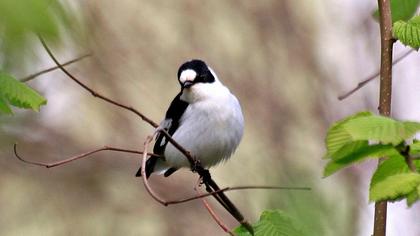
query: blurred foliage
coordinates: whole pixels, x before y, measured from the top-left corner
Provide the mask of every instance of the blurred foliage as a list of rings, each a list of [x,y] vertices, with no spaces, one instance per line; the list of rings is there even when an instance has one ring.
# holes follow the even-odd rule
[[[33,48],[33,44],[36,39],[37,34],[41,35],[48,40],[53,42],[58,40],[60,35],[60,24],[68,26],[70,22],[69,15],[58,0],[0,0],[0,49],[1,53],[0,64],[3,69],[10,67],[12,65],[23,64],[24,60],[28,55],[24,53],[29,49]]]

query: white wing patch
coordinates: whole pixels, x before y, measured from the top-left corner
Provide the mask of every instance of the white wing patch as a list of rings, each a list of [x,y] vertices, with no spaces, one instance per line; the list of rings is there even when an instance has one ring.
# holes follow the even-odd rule
[[[157,129],[160,130],[167,130],[171,127],[172,123],[172,119],[166,119],[162,121]],[[166,137],[163,137],[160,143],[159,144],[160,147],[164,146],[166,143],[167,142]]]

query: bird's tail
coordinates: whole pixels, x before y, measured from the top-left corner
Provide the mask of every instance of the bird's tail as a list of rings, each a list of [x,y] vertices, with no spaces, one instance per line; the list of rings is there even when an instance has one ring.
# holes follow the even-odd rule
[[[164,174],[165,177],[167,177],[173,173],[178,169],[173,167],[168,166],[164,159],[160,157],[155,156],[151,156],[146,162],[146,168],[145,166],[146,177],[149,178],[152,173],[160,174]],[[136,178],[142,176],[141,172],[142,168],[143,167],[140,167],[136,174]]]

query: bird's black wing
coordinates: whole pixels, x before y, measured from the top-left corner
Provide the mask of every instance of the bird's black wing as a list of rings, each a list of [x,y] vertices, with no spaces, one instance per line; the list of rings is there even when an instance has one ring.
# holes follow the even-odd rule
[[[180,97],[182,95],[181,91],[173,100],[170,105],[166,113],[162,128],[164,129],[172,136],[175,132],[179,126],[181,118],[187,108],[189,104],[186,102],[181,100]],[[162,133],[158,133],[155,144],[153,149],[153,153],[163,156],[168,141]],[[157,161],[160,157],[151,156],[147,161],[146,166],[146,175],[148,178],[153,171]],[[170,168],[165,172],[164,176],[166,177],[176,171],[176,168]],[[137,176],[141,176],[141,167],[136,175]]]

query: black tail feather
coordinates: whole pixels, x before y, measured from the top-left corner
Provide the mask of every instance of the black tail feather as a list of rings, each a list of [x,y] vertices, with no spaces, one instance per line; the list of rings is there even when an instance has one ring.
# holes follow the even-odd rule
[[[154,170],[154,168],[159,157],[153,156],[146,161],[146,177],[149,178],[151,174]],[[142,168],[143,167],[140,167],[135,176],[138,177],[142,176],[141,172]]]

